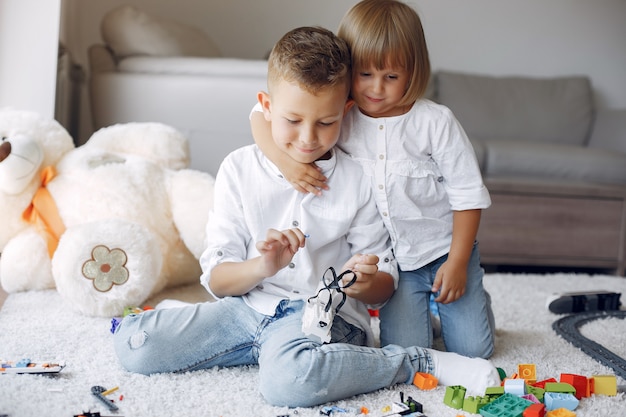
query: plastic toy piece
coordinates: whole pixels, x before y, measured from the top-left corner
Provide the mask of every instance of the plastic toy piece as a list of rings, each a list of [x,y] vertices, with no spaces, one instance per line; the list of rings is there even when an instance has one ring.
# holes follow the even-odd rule
[[[91,390],[92,394],[104,404],[111,411],[117,411],[118,409],[117,405],[115,405],[112,401],[105,397],[105,396],[101,394],[107,390],[104,387],[100,386],[92,386]]]
[[[533,404],[533,403],[527,400],[511,394],[505,393],[500,397],[480,409],[479,412],[483,417],[519,417],[523,415],[523,411]]]
[[[480,409],[494,400],[487,396],[482,397],[478,396],[474,397],[470,396],[464,399],[463,408],[464,411],[474,414],[478,414]]]
[[[536,387],[543,389],[545,389],[545,387],[546,383],[553,382],[558,382],[557,380],[553,378],[549,378],[541,381],[539,381],[533,384],[531,384],[531,386]]]
[[[412,413],[417,412],[421,413],[423,412],[423,408],[422,404],[413,399],[410,395],[407,399],[408,400],[404,400],[404,393],[400,391],[400,399],[403,404],[407,406]]]
[[[541,388],[533,386],[526,386],[528,394],[532,394],[534,396],[539,400],[537,401],[543,402],[545,391],[543,388]]]
[[[536,364],[518,364],[518,371],[519,377],[527,381],[528,384],[531,384],[537,381],[536,374]]]
[[[524,379],[507,379],[504,383],[504,392],[519,396],[522,396],[526,394],[526,384]]]
[[[621,304],[620,299],[621,294],[607,291],[599,291],[597,292],[575,292],[555,294],[550,297],[547,302],[547,307],[552,313],[559,314],[567,314],[583,312],[593,312],[600,311],[619,310]]]
[[[571,385],[575,388],[575,395],[578,400],[580,400],[591,395],[591,384],[588,378],[584,376],[573,374],[566,374],[562,373],[560,376],[560,382],[567,383]]]
[[[438,379],[431,374],[418,372],[414,377],[413,384],[417,387],[423,390],[431,390],[437,387],[438,383]]]
[[[33,374],[56,373],[60,372],[66,365],[64,361],[53,362],[35,361],[25,358],[16,362],[0,360],[0,373],[9,374]]]
[[[546,395],[548,392],[563,393],[568,393],[573,395],[576,391],[574,387],[570,384],[561,382],[562,383],[549,382],[551,383],[546,383],[545,387]]]
[[[450,407],[456,409],[462,409],[466,392],[466,388],[462,386],[459,385],[455,386],[450,386],[446,387],[446,391],[445,393],[443,402]]]
[[[594,388],[594,393],[600,395],[617,396],[617,381],[616,376],[612,375],[595,375],[592,377]]]
[[[548,411],[564,408],[573,411],[578,407],[579,401],[573,394],[567,394],[552,392],[546,392],[544,399],[544,403]]]
[[[523,415],[523,417],[544,417],[546,414],[546,408],[544,404],[539,403],[535,403],[530,406],[524,410]]]
[[[485,395],[492,396],[500,396],[504,394],[505,390],[504,386],[499,386],[497,387],[487,387],[485,391]]]
[[[597,361],[613,369],[618,376],[626,379],[626,360],[593,341],[580,334],[579,327],[588,322],[602,318],[613,317],[622,318],[626,318],[626,311],[600,311],[574,314],[562,318],[551,324],[556,333],[572,344],[577,347]]]
[[[547,412],[545,417],[576,417],[576,413],[573,412],[564,408],[554,410],[550,411]]]

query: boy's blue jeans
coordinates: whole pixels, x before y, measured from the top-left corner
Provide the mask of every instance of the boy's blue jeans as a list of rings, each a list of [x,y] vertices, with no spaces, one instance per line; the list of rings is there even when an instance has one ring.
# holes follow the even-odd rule
[[[422,348],[391,346],[382,349],[360,346],[366,341],[363,331],[336,316],[332,328],[332,344],[320,344],[305,337],[301,330],[304,302],[283,300],[277,308],[274,316],[265,316],[248,307],[240,297],[228,297],[218,301],[179,308],[146,311],[140,314],[127,316],[117,328],[114,337],[115,350],[123,366],[130,371],[145,374],[168,372],[183,372],[219,366],[224,367],[251,364],[259,364],[260,391],[268,402],[277,406],[308,407],[372,391],[399,383],[411,383],[416,372],[433,373],[433,362],[428,352]]]
[[[437,304],[440,319],[442,336],[447,350],[469,357],[479,357],[487,359],[494,353],[495,322],[491,306],[491,299],[483,286],[484,271],[481,266],[478,246],[475,242],[468,266],[467,282],[465,294],[460,299],[448,304]],[[394,344],[402,346],[419,346],[431,348],[433,340],[433,334],[430,316],[430,304],[431,288],[438,270],[447,259],[446,255],[415,271],[400,271],[400,275],[398,289],[384,307],[379,311],[381,345]]]

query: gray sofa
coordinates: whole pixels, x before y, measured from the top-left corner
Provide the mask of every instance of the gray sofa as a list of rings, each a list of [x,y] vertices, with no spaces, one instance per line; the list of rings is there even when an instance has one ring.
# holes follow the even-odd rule
[[[451,108],[472,141],[494,204],[483,213],[479,235],[483,264],[488,265],[510,265],[603,268],[624,275],[626,264],[626,110],[599,110],[595,108],[591,83],[587,77],[565,77],[549,79],[522,77],[503,78],[439,71],[434,76],[428,97]],[[220,57],[211,40],[199,30],[147,14],[131,6],[121,6],[106,15],[102,23],[103,44],[90,47],[90,71],[89,90],[94,128],[130,121],[157,121],[173,125],[189,138],[192,155],[191,167],[215,174],[223,157],[233,149],[253,142],[247,118],[259,91],[266,88],[266,61]]]
[[[492,207],[484,211],[479,236],[483,263],[489,265],[510,265],[601,268],[624,275],[626,248],[625,242],[626,208],[626,110],[597,110],[594,105],[592,85],[587,77],[566,77],[547,79],[520,77],[494,77],[441,71],[435,74],[431,98],[451,109],[465,129],[475,149],[485,181],[492,195]]]

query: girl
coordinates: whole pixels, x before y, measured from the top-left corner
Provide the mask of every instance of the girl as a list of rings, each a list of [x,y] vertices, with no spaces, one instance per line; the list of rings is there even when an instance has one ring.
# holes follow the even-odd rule
[[[400,278],[397,290],[380,312],[381,344],[431,347],[433,336],[430,307],[431,293],[434,297],[440,319],[442,336],[447,350],[467,356],[488,358],[493,354],[495,328],[489,297],[483,286],[483,274],[476,237],[482,210],[491,204],[489,194],[483,183],[473,148],[462,128],[449,109],[423,98],[430,79],[430,63],[421,21],[413,8],[397,0],[363,0],[351,8],[341,21],[338,33],[350,46],[353,64],[351,97],[356,104],[344,119],[339,146],[360,163],[375,192],[378,208],[392,239],[394,251],[399,267]],[[314,165],[292,164],[273,147],[268,125],[260,113],[253,113],[251,119],[255,140],[298,191],[319,193],[326,188],[325,179]]]

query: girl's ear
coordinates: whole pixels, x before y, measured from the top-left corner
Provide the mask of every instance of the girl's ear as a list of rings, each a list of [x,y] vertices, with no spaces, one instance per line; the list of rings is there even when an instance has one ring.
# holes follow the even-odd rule
[[[344,111],[343,115],[345,116],[355,103],[355,102],[352,98],[348,98],[344,107]]]

